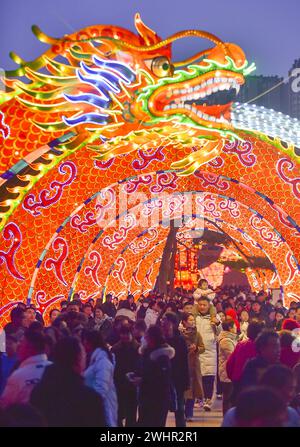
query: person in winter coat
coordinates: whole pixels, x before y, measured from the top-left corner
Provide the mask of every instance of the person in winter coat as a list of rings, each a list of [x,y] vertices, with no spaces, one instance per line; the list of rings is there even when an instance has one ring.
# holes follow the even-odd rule
[[[280,359],[280,363],[292,369],[300,360],[300,351],[296,349],[292,349],[295,342],[296,336],[292,331],[288,330],[282,330],[279,332],[281,349]],[[297,324],[296,320],[293,322]],[[286,319],[284,322],[285,323]]]
[[[198,313],[196,317],[196,324],[197,330],[200,334],[204,342],[205,350],[200,356],[200,361],[204,399],[204,403],[203,407],[205,411],[210,411],[212,402],[211,401],[213,393],[215,379],[217,368],[217,334],[219,330],[220,321],[210,315],[210,301],[207,297],[203,297],[198,300]]]
[[[16,335],[12,334],[8,334],[6,337],[6,352],[0,352],[0,397],[7,382],[7,380],[11,373],[14,369],[18,361],[16,352],[19,341]]]
[[[17,358],[20,363],[18,367],[8,378],[0,400],[0,406],[3,408],[7,407],[13,404],[28,404],[32,391],[38,382],[40,381],[47,366],[52,363],[48,361],[46,353],[45,355],[46,343],[45,336],[40,332],[27,329],[17,349]]]
[[[241,390],[245,389],[247,387],[258,385],[262,376],[269,366],[274,364],[279,363],[281,350],[280,341],[278,333],[272,330],[263,330],[255,340],[255,345],[257,354],[256,357],[248,361],[245,367],[240,380]]]
[[[284,424],[285,427],[300,427],[300,419],[299,415],[297,411],[291,404],[295,398],[296,392],[296,379],[294,374],[291,369],[284,365],[279,364],[275,364],[269,367],[268,367],[260,381],[260,385],[268,387],[274,390],[284,401],[286,405],[287,409],[287,417]]]
[[[178,329],[179,321],[176,314],[172,313],[165,313],[160,321],[160,324],[162,331],[167,343],[175,349],[175,355],[171,362],[173,383],[176,391],[176,402],[175,417],[176,427],[185,427],[186,423],[184,411],[184,393],[189,389],[190,383],[188,360],[188,348],[185,339],[180,334]]]
[[[117,318],[123,316],[121,317],[126,317],[132,321],[133,323],[136,319],[136,316],[134,311],[131,308],[130,302],[127,300],[124,300],[120,301],[118,309],[115,317]]]
[[[112,330],[113,324],[113,319],[104,313],[104,309],[101,305],[97,305],[99,306],[96,306],[95,311],[94,310],[95,315],[91,322],[88,325],[88,329],[100,331],[101,334],[104,340],[106,341],[108,337],[109,337]]]
[[[159,316],[160,308],[158,305],[158,303],[156,300],[152,300],[154,301],[151,301],[145,315],[145,319],[144,320],[147,327],[147,329],[151,326],[156,324],[157,320]]]
[[[240,317],[240,332],[239,339],[240,341],[247,340],[247,331],[249,324],[249,314],[247,310],[243,309],[241,312]]]
[[[226,368],[226,364],[228,359],[230,355],[234,350],[237,343],[237,333],[235,322],[231,318],[227,318],[222,324],[222,331],[218,337],[219,347],[219,375],[222,386],[223,398],[223,416],[232,404],[230,400],[232,391],[232,383],[227,374]]]
[[[229,357],[226,364],[226,370],[228,377],[232,382],[233,386],[233,391],[231,397],[231,401],[235,403],[238,394],[240,389],[240,382],[245,366],[248,361],[256,356],[255,339],[264,328],[264,324],[258,321],[254,321],[249,323],[247,334],[248,339],[243,341],[238,342],[234,350]]]
[[[105,314],[112,318],[116,318],[115,317],[117,310],[115,306],[112,301],[112,294],[107,294],[106,297],[105,301],[102,305],[103,310]]]
[[[136,425],[137,403],[137,390],[135,386],[128,381],[126,374],[127,374],[138,369],[140,357],[138,351],[139,345],[133,337],[132,330],[128,327],[122,327],[120,331],[120,341],[113,345],[111,351],[115,354],[116,363],[114,377],[118,399],[118,426],[123,427],[123,419],[125,419],[125,427],[133,427]]]
[[[137,320],[142,319],[144,320],[149,304],[149,299],[144,298],[141,302],[139,307],[136,313],[136,316]]]
[[[202,380],[201,375],[199,355],[205,351],[203,340],[196,328],[195,318],[192,313],[182,313],[182,323],[180,327],[180,331],[186,342],[188,350],[188,360],[190,380],[190,388],[184,393],[185,403],[185,414],[187,421],[193,421],[193,411],[195,399],[202,399],[203,397]]]
[[[293,371],[293,373],[295,378],[296,384],[295,396],[292,401],[291,404],[291,405],[297,412],[300,417],[300,363],[294,366]]]
[[[87,331],[83,333],[83,342],[86,352],[89,357],[89,361],[88,366],[84,373],[85,384],[96,391],[103,399],[104,410],[107,426],[112,427],[116,427],[117,425],[118,406],[116,390],[114,382],[115,356],[108,349],[100,333],[96,331]]]
[[[237,312],[233,309],[227,309],[225,313],[226,317],[228,317],[234,321],[236,328],[238,333],[240,333],[240,324],[238,320]]]
[[[172,380],[171,360],[175,357],[175,350],[171,346],[167,344],[161,330],[158,326],[151,326],[147,331],[145,337],[145,343],[140,347],[141,361],[140,370],[129,380],[139,386],[139,418],[138,425],[142,427],[165,427],[168,412],[172,405],[174,398],[174,388]]]
[[[103,405],[101,397],[93,390],[86,386],[81,375],[84,370],[86,361],[86,355],[82,345],[77,338],[67,336],[58,341],[53,357],[54,363],[46,368],[46,370],[40,382],[35,388],[32,393],[30,402],[44,417],[49,427],[105,427],[106,423],[104,415]]]
[[[196,302],[199,298],[203,297],[207,297],[211,302],[215,297],[216,295],[214,291],[211,289],[209,287],[207,280],[203,279],[200,279],[198,286],[198,288],[194,291],[193,296]]]

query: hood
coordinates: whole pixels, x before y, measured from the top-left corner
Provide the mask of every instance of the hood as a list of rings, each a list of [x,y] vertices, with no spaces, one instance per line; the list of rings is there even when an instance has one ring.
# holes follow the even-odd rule
[[[224,339],[229,339],[233,341],[237,341],[237,334],[234,334],[228,331],[222,331],[218,337],[219,342],[220,341]]]
[[[158,312],[151,308],[147,308],[146,313],[152,313],[156,315],[157,315]]]
[[[167,356],[170,360],[175,357],[175,352],[174,348],[167,344],[151,352],[150,357],[151,360],[154,361],[158,360],[161,356]]]
[[[226,316],[230,316],[233,320],[237,320],[237,314],[235,310],[234,309],[230,309],[226,311]]]

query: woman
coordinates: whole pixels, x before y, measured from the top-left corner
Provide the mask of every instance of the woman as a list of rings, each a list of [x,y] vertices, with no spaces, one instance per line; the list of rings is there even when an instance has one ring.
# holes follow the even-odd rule
[[[175,355],[175,350],[165,342],[161,329],[156,326],[152,326],[147,331],[145,337],[145,344],[141,345],[140,352],[142,356],[141,363],[140,378],[133,374],[130,380],[137,385],[139,385],[139,420],[138,425],[144,427],[164,427],[166,423],[167,415],[172,403],[173,387],[172,383],[171,360]]]
[[[101,335],[105,341],[109,336],[112,330],[113,323],[113,319],[104,313],[104,310],[101,305],[97,305],[95,309],[95,314],[94,319],[90,322],[88,326],[90,330],[95,330],[100,331]]]
[[[136,319],[136,316],[134,312],[131,308],[131,305],[129,301],[127,300],[124,300],[120,301],[117,312],[115,318],[121,317],[121,316],[129,318],[133,323]]]
[[[198,313],[196,317],[196,326],[198,331],[201,335],[204,343],[205,349],[204,353],[200,354],[200,360],[202,379],[204,398],[204,402],[203,409],[206,411],[211,411],[212,399],[217,368],[217,335],[219,332],[220,321],[216,318],[212,317],[210,313],[210,301],[208,297],[203,297],[198,300]]]
[[[195,318],[192,313],[182,313],[182,324],[180,327],[180,331],[186,342],[188,349],[188,361],[190,380],[190,388],[184,393],[185,403],[185,414],[187,421],[193,421],[193,411],[195,399],[202,399],[203,395],[202,384],[202,380],[201,376],[199,354],[202,354],[205,350],[204,344],[201,335],[197,332]]]
[[[231,403],[232,386],[232,382],[229,378],[227,374],[226,367],[227,361],[229,357],[234,350],[237,343],[237,332],[235,322],[230,317],[226,317],[228,318],[222,323],[222,330],[218,338],[219,346],[219,359],[218,357],[219,374],[223,396],[223,416],[226,412],[230,407]]]
[[[115,360],[114,355],[109,351],[107,346],[102,337],[100,332],[96,331],[86,331],[82,333],[83,344],[89,359],[89,365],[84,373],[84,377],[86,385],[93,389],[102,397],[107,424],[110,427],[116,427],[118,410],[117,397],[114,381]]]

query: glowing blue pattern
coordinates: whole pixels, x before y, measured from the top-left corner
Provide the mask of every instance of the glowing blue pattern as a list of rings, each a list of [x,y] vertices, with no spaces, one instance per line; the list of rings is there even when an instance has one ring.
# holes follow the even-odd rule
[[[79,124],[86,123],[105,125],[109,122],[109,114],[105,114],[105,109],[109,109],[112,101],[109,93],[119,94],[122,90],[122,83],[129,85],[136,80],[136,75],[130,67],[123,63],[116,61],[111,61],[103,60],[93,56],[93,61],[97,68],[92,68],[88,66],[83,62],[80,63],[80,68],[76,70],[76,74],[81,83],[89,84],[94,89],[93,93],[80,93],[72,95],[66,94],[63,95],[65,99],[73,103],[77,102],[84,103],[94,106],[100,109],[101,113],[85,113],[68,118],[64,116],[63,121],[69,126],[75,126]],[[99,94],[95,94],[96,89]]]

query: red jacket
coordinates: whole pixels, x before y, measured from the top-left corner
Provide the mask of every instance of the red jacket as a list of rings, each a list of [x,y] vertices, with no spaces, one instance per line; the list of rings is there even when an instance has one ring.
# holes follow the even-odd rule
[[[235,349],[229,357],[227,361],[226,368],[227,374],[231,381],[239,381],[242,375],[245,365],[249,359],[256,357],[256,353],[255,342],[251,340],[244,340],[246,341],[241,341],[236,345]]]
[[[289,347],[285,346],[282,346],[281,349],[280,362],[285,365],[289,367],[289,368],[293,368],[296,364],[300,362],[300,352],[294,352],[290,346]]]

